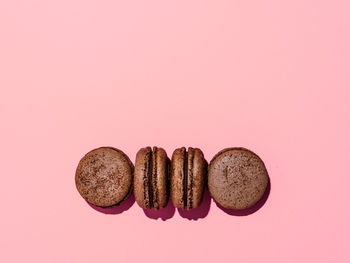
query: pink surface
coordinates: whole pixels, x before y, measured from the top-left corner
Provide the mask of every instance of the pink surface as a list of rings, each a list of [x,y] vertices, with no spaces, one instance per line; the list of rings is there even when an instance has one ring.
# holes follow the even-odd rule
[[[349,262],[349,229],[350,95],[350,36],[349,1],[314,1],[310,0],[282,1],[79,1],[12,1],[0,2],[0,41],[1,187],[0,262],[181,262],[185,261],[204,262]],[[258,210],[248,215],[232,215],[223,211],[212,201],[209,211],[210,198],[206,196],[204,209],[197,215],[181,215],[169,206],[161,216],[152,212],[146,213],[130,200],[119,209],[106,214],[93,209],[79,195],[75,188],[74,173],[79,160],[88,150],[107,144],[122,149],[134,161],[137,150],[142,146],[155,145],[163,147],[170,157],[175,147],[194,146],[202,148],[208,162],[220,149],[231,146],[244,146],[256,152],[265,162],[271,178],[271,191],[266,203]]]

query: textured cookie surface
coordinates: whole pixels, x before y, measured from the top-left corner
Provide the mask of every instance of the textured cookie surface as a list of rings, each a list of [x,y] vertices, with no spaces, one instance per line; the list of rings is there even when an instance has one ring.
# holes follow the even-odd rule
[[[128,157],[121,151],[117,149],[109,147],[100,147],[102,148],[95,149],[86,154],[80,161],[76,170],[75,179],[77,189],[81,195],[87,202],[100,207],[110,207],[118,204],[126,198],[130,192],[132,186],[133,176],[133,165]]]
[[[211,195],[215,201],[225,208],[239,210],[249,208],[259,201],[266,189],[268,184],[268,175],[263,161],[253,152],[244,148],[229,148],[221,151],[215,155],[209,165],[208,174],[208,187]]]

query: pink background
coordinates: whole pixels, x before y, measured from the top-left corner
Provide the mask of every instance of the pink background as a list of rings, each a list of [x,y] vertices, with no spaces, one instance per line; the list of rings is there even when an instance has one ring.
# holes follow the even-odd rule
[[[0,41],[1,187],[0,262],[127,262],[131,261],[174,262],[192,261],[197,262],[349,262],[349,229],[350,95],[350,34],[349,1],[332,0],[194,1],[43,1],[10,1],[0,2]],[[115,214],[104,214],[89,206],[75,190],[74,173],[79,160],[88,150],[105,145],[121,148],[134,161],[137,150],[142,146],[155,145],[163,147],[170,157],[175,147],[194,146],[202,148],[208,162],[220,149],[231,146],[244,146],[256,152],[265,162],[271,178],[271,190],[267,202],[254,213],[244,216],[227,214],[212,201],[208,216],[191,221],[177,212],[165,221],[152,211],[147,215],[130,199],[122,211],[107,211]]]

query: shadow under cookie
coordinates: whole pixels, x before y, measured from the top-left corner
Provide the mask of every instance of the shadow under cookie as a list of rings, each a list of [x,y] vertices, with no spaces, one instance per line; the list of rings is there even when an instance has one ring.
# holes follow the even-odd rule
[[[135,202],[135,198],[133,194],[132,193],[129,197],[120,204],[115,206],[111,207],[104,208],[93,205],[87,202],[91,208],[92,207],[95,210],[101,213],[108,214],[120,214],[128,210],[132,207]]]
[[[144,213],[148,218],[156,220],[159,219],[163,219],[161,220],[165,221],[173,217],[175,213],[175,208],[171,200],[170,199],[166,207],[158,210],[152,209],[143,209]]]
[[[191,209],[192,210],[186,210],[178,209],[178,211],[181,217],[186,218],[189,220],[196,220],[205,218],[208,214],[210,210],[211,202],[211,197],[207,188],[205,188],[203,195],[203,199],[199,207]]]

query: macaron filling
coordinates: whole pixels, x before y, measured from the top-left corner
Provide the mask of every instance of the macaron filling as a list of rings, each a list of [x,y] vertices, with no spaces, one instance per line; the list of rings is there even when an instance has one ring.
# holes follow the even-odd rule
[[[153,151],[149,146],[149,151],[146,156],[148,156],[148,158],[145,162],[145,166],[146,172],[144,177],[144,181],[143,185],[144,189],[144,193],[143,196],[146,208],[150,209],[152,208],[159,209],[158,187],[157,184],[157,159],[158,149],[157,147],[153,147]]]
[[[188,176],[188,154],[186,148],[184,151],[184,159],[183,170],[184,174],[183,183],[183,194],[184,208],[188,207],[187,206],[187,194]]]
[[[190,209],[194,208],[193,207],[193,186],[194,176],[193,172],[194,162],[194,152],[193,148],[190,147],[188,153],[188,170],[187,168],[188,173],[188,177],[190,181],[190,185],[188,191],[189,191],[188,196],[188,201],[186,202],[190,203],[186,206]]]
[[[148,186],[149,204],[150,208],[154,207],[153,206],[153,189],[152,180],[153,162],[153,156],[152,149],[150,149],[150,151],[148,163],[148,170],[147,174],[148,180]]]

